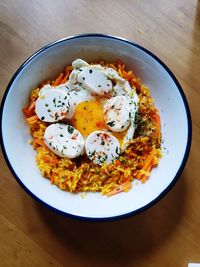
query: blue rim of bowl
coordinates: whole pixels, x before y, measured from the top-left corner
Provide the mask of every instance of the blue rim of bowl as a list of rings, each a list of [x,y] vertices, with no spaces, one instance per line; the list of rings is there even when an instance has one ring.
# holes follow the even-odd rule
[[[86,33],[88,34],[81,34],[61,39],[53,42],[45,46],[37,51],[31,56],[20,66],[11,79],[7,87],[3,96],[0,111],[0,141],[2,149],[3,154],[6,162],[11,172],[17,181],[26,192],[34,199],[40,203],[44,206],[58,214],[71,218],[83,221],[94,221],[98,222],[103,221],[114,221],[120,219],[126,218],[140,213],[146,210],[154,205],[166,195],[172,188],[177,181],[181,174],[186,164],[189,154],[191,146],[192,136],[192,127],[191,116],[189,106],[185,95],[181,86],[176,78],[170,69],[155,55],[147,49],[142,46],[138,44],[123,38],[116,36],[111,36],[113,35]],[[29,190],[22,182],[15,172],[10,162],[6,152],[3,140],[2,125],[2,119],[4,106],[6,99],[8,93],[12,84],[17,76],[21,71],[33,58],[37,57],[40,53],[57,44],[70,40],[80,38],[89,38],[93,37],[113,39],[133,46],[143,51],[149,55],[161,65],[168,73],[176,85],[181,95],[185,108],[187,116],[188,130],[188,134],[187,143],[183,159],[181,164],[175,176],[170,184],[157,197],[146,205],[136,210],[123,214],[115,216],[109,217],[90,217],[80,216],[72,214],[56,209],[40,199]]]

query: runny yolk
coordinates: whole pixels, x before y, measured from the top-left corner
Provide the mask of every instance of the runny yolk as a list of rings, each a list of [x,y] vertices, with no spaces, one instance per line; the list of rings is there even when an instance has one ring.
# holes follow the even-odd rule
[[[79,103],[76,107],[74,115],[71,121],[72,125],[78,130],[79,130],[82,135],[86,137],[91,133],[98,130],[108,130],[108,129],[105,123],[103,113],[103,105],[98,101],[86,101]],[[123,139],[126,133],[126,131],[125,131],[121,133],[116,133],[112,132],[112,136],[113,134],[118,140],[121,146]]]
[[[76,107],[74,115],[71,122],[75,128],[81,132],[83,136],[87,136],[94,131],[99,130],[106,129],[106,126],[104,122],[103,112],[103,108],[101,103],[97,101],[86,101],[79,103]]]
[[[118,140],[120,144],[120,147],[122,145],[124,137],[125,137],[127,130],[123,131],[125,132],[116,133],[118,132],[112,132],[112,135],[116,137]]]

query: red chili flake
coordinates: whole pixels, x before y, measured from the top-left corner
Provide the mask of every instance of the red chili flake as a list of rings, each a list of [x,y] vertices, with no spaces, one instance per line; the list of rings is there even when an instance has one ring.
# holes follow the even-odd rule
[[[63,116],[67,115],[67,112],[61,112],[60,115]]]
[[[102,121],[98,121],[97,123],[96,121],[96,126],[102,128],[105,126],[104,122]]]
[[[78,136],[78,133],[74,133],[71,138],[72,140],[76,140]]]

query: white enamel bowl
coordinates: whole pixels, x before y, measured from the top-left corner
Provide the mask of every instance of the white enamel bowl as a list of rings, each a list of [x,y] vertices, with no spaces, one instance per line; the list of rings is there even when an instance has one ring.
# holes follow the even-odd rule
[[[170,70],[154,55],[143,47],[129,41],[115,37],[98,34],[86,34],[63,39],[50,44],[41,49],[24,62],[12,78],[6,90],[2,101],[1,110],[1,138],[2,150],[7,163],[13,175],[27,193],[44,205],[56,212],[79,219],[90,220],[111,220],[136,214],[151,206],[163,197],[175,183],[184,167],[189,153],[191,142],[191,122],[190,113],[186,99],[180,85]],[[121,193],[112,197],[105,197],[98,193],[88,193],[86,197],[82,199],[81,194],[74,194],[62,191],[55,186],[50,184],[49,180],[42,177],[36,165],[35,158],[35,152],[29,144],[30,137],[29,133],[29,129],[25,122],[22,112],[22,108],[27,105],[31,90],[36,87],[43,81],[54,78],[67,65],[77,58],[81,58],[89,62],[103,59],[111,61],[120,58],[126,65],[128,69],[132,69],[140,79],[141,77],[142,83],[150,87],[156,105],[160,112],[162,129],[163,143],[163,156],[158,167],[153,170],[149,180],[144,184],[134,185],[132,189],[127,193]]]

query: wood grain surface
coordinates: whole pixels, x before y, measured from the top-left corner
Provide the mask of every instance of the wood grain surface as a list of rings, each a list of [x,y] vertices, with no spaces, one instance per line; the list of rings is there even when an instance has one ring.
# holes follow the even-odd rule
[[[17,183],[11,174],[1,154],[0,170],[0,266],[4,267],[17,266],[33,266],[108,267],[119,267],[123,266],[138,267],[186,267],[189,262],[200,262],[200,158],[199,154],[200,148],[200,1],[194,0],[105,0],[75,0],[71,1],[53,0],[0,0],[0,94],[1,98],[9,81],[16,70],[22,62],[36,50],[50,42],[68,36],[80,33],[98,32],[121,36],[137,42],[153,52],[170,67],[182,85],[190,106],[193,122],[193,141],[190,156],[185,169],[175,187],[157,204],[147,211],[137,216],[125,220],[108,223],[97,223],[81,222],[59,216],[46,209],[29,197]]]

